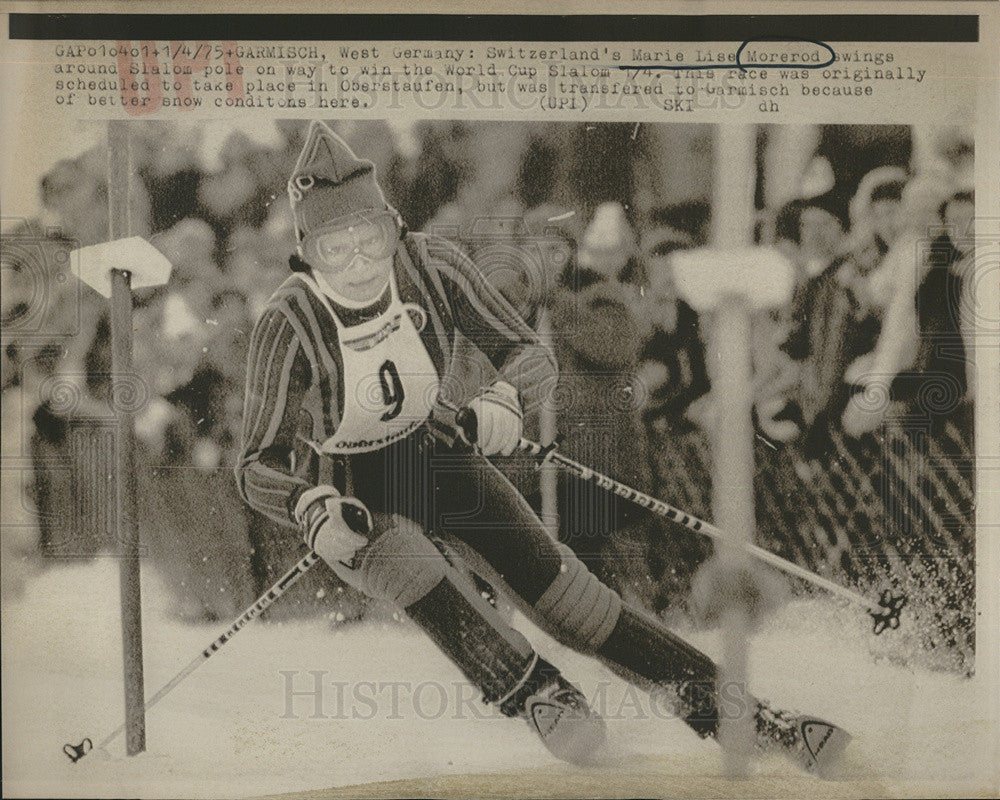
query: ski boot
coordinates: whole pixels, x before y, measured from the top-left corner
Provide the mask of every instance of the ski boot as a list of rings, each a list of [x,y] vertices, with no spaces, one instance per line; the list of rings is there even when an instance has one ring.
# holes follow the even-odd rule
[[[584,695],[560,674],[556,667],[537,657],[524,681],[510,696],[499,704],[504,715],[524,718],[550,752],[561,760],[580,765],[592,763],[605,743],[605,723],[598,713],[591,709]]]
[[[765,702],[758,701],[754,716],[756,728],[757,746],[762,749],[778,748],[808,771],[821,777],[832,777],[836,767],[852,737],[845,730],[818,718],[770,708]]]

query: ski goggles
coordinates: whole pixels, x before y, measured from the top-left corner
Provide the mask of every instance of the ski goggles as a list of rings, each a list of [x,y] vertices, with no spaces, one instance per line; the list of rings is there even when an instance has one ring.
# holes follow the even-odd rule
[[[373,261],[389,257],[395,250],[399,236],[395,215],[386,213],[364,217],[358,217],[347,223],[336,223],[336,227],[329,225],[307,235],[301,244],[302,257],[314,267],[340,271],[345,270],[359,255]]]

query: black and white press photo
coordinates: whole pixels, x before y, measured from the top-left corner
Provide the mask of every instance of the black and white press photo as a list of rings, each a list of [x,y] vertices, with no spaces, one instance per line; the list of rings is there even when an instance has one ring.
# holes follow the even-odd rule
[[[923,91],[892,43],[828,44],[803,36],[787,56],[802,75],[777,76],[782,50],[765,38],[739,49],[660,46],[656,62],[609,72],[631,49],[554,45],[536,57],[558,68],[535,75],[511,45],[484,57],[478,40],[395,47],[406,68],[377,67],[390,48],[364,50],[373,67],[328,90],[342,100],[367,80],[374,107],[293,107],[285,100],[322,94],[319,75],[338,72],[323,48],[213,42],[104,41],[115,53],[72,51],[39,33],[60,20],[9,16],[11,31],[66,66],[62,111],[6,156],[2,239],[3,517],[3,781],[11,796],[372,797],[435,796],[992,796],[987,756],[995,742],[995,581],[988,465],[995,464],[995,313],[988,284],[995,271],[995,141],[983,141],[981,116],[997,104],[956,92],[936,114],[924,104],[866,117],[834,109],[822,90],[800,93],[809,114],[768,111],[769,86],[874,86],[882,93]],[[501,104],[520,80],[570,81],[588,109],[517,106],[511,114],[427,101],[451,73],[418,65],[452,61],[476,66]],[[655,87],[690,87],[693,117],[668,109]],[[216,92],[216,108],[187,114],[176,100]],[[268,73],[267,61],[312,64],[313,73]],[[192,84],[191,71],[222,70],[217,86]],[[706,105],[705,85],[730,87],[722,106]],[[426,105],[377,105],[419,90]],[[627,107],[620,81],[648,88]],[[268,111],[246,99],[285,98]]]

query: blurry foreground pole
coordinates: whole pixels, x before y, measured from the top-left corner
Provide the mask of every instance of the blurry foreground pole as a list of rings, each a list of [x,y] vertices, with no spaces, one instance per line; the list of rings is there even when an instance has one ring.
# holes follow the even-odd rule
[[[140,583],[139,538],[137,515],[137,489],[135,463],[134,416],[128,402],[113,391],[116,379],[128,388],[134,379],[132,359],[132,320],[133,316],[131,274],[119,265],[109,265],[111,269],[110,333],[112,353],[112,402],[117,421],[116,450],[116,523],[120,563],[120,593],[123,651],[126,747],[129,756],[145,751],[145,722]],[[130,192],[131,164],[128,122],[111,120],[108,124],[108,165],[109,241],[128,237],[131,233]]]
[[[756,132],[754,126],[718,126],[714,158],[715,172],[712,208],[712,246],[675,254],[673,261],[674,276],[679,294],[696,310],[709,334],[707,361],[711,386],[711,414],[706,424],[713,459],[712,500],[715,527],[725,531],[730,542],[720,542],[715,557],[696,574],[692,604],[711,610],[720,619],[725,646],[718,677],[720,691],[728,698],[742,698],[740,717],[721,716],[719,739],[724,748],[727,770],[731,777],[747,777],[754,745],[754,706],[746,688],[748,635],[761,610],[771,604],[773,590],[755,570],[745,546],[752,545],[755,531],[753,398],[751,343],[751,312],[782,306],[790,301],[794,282],[794,267],[777,249],[754,246],[756,166]]]
[[[753,484],[754,468],[752,410],[753,399],[749,312],[746,300],[739,292],[724,293],[716,310],[709,345],[708,360],[715,426],[710,433],[714,466],[712,501],[714,523],[734,537],[750,543],[754,539],[755,524]],[[720,125],[716,130],[712,208],[712,244],[721,250],[736,250],[752,246],[755,212],[756,162],[756,128],[751,125]],[[748,610],[736,602],[722,614],[724,650],[720,681],[746,699],[747,655]],[[728,772],[735,777],[748,776],[754,737],[753,719],[746,703],[742,704],[747,713],[735,720],[723,719],[719,737],[726,749]],[[751,568],[746,552],[734,547],[720,547],[718,557],[732,575]]]
[[[714,313],[714,320],[708,345],[714,428],[710,433],[713,464],[712,503],[714,523],[735,538],[751,542],[754,522],[753,475],[754,471],[751,411],[751,369],[749,349],[749,316],[742,300],[732,296],[723,300]],[[737,601],[722,610],[721,626],[724,645],[719,681],[726,686],[726,696],[746,696],[748,631],[750,626],[747,609]],[[731,720],[723,719],[720,728],[720,740],[726,749],[728,773],[735,778],[747,775],[753,741],[750,717]],[[716,549],[716,557],[723,571],[722,582],[727,574],[737,576],[751,565],[745,551],[723,543]]]
[[[754,474],[750,332],[750,308],[768,304],[775,284],[782,284],[791,267],[780,254],[753,247],[756,173],[756,131],[754,126],[721,126],[716,127],[712,208],[712,246],[674,254],[672,263],[678,294],[699,313],[702,329],[709,331],[707,359],[711,387],[709,420],[705,423],[711,443],[713,523],[732,541],[752,544],[755,528],[753,482]],[[740,717],[721,716],[719,739],[724,748],[727,773],[732,777],[747,777],[754,740],[753,710],[747,690],[747,636],[751,621],[747,586],[752,566],[746,551],[735,543],[717,542],[715,556],[699,570],[693,585],[693,605],[720,619],[725,647],[718,674],[718,691],[728,698],[742,698]]]
[[[134,289],[166,284],[172,267],[166,258],[141,237],[131,237],[130,192],[131,165],[128,123],[121,121],[108,122],[108,159],[109,241],[73,251],[71,262],[79,278],[110,300],[112,367],[109,402],[116,417],[114,515],[120,570],[120,596],[123,649],[126,745],[129,756],[145,751],[145,727],[140,588],[139,541],[137,514],[137,478],[135,464],[134,413],[145,394],[132,366],[132,293]]]

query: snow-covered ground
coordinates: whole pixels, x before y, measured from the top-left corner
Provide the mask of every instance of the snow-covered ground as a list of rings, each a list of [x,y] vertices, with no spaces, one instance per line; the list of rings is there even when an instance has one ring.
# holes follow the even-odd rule
[[[125,758],[121,739],[72,766],[61,747],[89,735],[96,743],[122,719],[116,563],[104,560],[50,569],[31,581],[24,597],[6,604],[2,614],[3,788],[5,796],[252,796],[320,790],[317,796],[357,784],[445,775],[495,775],[521,769],[526,775],[507,785],[500,775],[479,783],[456,783],[455,793],[502,794],[511,784],[526,795],[626,796],[662,792],[663,797],[708,794],[863,796],[909,793],[992,794],[984,770],[996,741],[989,715],[995,706],[982,681],[902,666],[884,636],[874,642],[863,620],[822,600],[796,601],[782,609],[751,640],[750,665],[753,690],[778,706],[804,709],[840,724],[855,735],[842,782],[824,783],[802,774],[790,762],[775,756],[758,765],[756,782],[738,787],[720,782],[723,766],[718,745],[702,740],[596,663],[564,649],[529,626],[523,627],[537,647],[583,688],[608,718],[610,750],[601,765],[584,770],[555,763],[523,724],[488,713],[456,671],[413,627],[391,621],[332,629],[321,619],[280,624],[252,623],[148,714],[148,752],[135,758]],[[168,594],[147,569],[143,589],[147,696],[168,680],[225,627],[191,627],[167,617]],[[711,654],[721,653],[718,632],[684,633]],[[404,796],[408,790],[390,785],[376,791]],[[421,791],[446,795],[448,782]]]

